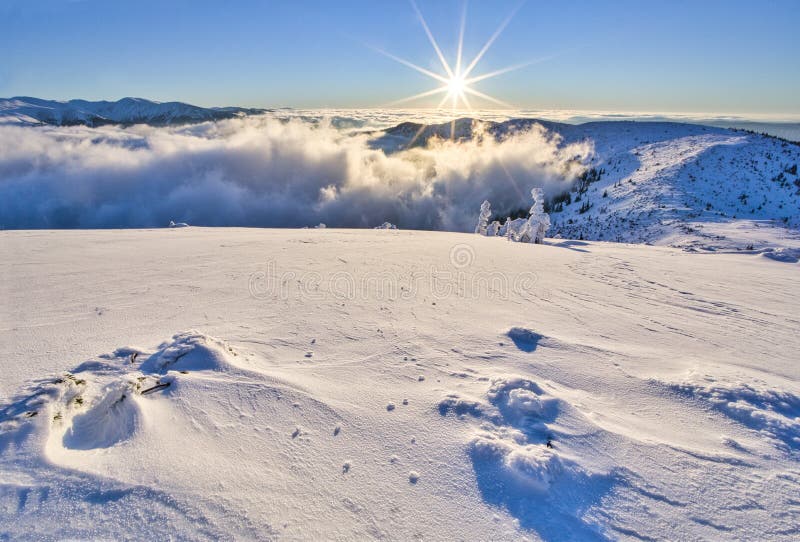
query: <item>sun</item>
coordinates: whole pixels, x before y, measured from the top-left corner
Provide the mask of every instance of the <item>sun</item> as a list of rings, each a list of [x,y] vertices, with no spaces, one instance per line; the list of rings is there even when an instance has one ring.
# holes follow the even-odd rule
[[[464,101],[464,96],[466,89],[466,84],[464,79],[459,76],[455,75],[449,79],[447,83],[447,95],[448,101],[453,102]]]
[[[479,91],[473,87],[474,84],[543,60],[541,59],[512,66],[476,76],[472,75],[474,69],[517,12],[524,2],[519,4],[492,35],[471,62],[464,67],[463,58],[463,47],[466,18],[466,2],[462,11],[456,58],[454,67],[447,61],[415,1],[411,0],[412,6],[444,70],[443,74],[424,68],[381,49],[372,47],[376,51],[404,65],[428,76],[440,83],[439,87],[393,102],[388,105],[398,105],[437,95],[444,95],[436,108],[441,109],[446,106],[454,112],[459,108],[472,109],[468,96],[475,97],[485,102],[508,109],[514,109],[511,105]]]
[[[459,96],[464,93],[466,86],[465,81],[462,77],[458,76],[454,76],[448,80],[447,87],[449,96]]]

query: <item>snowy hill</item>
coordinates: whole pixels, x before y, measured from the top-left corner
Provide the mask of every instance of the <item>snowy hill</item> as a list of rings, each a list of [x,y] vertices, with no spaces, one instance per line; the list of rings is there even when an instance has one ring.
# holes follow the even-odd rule
[[[194,123],[212,120],[230,119],[245,115],[260,114],[267,110],[234,107],[214,108],[204,108],[180,102],[156,102],[139,98],[124,98],[115,102],[76,100],[64,101],[46,100],[29,97],[15,97],[0,100],[0,123],[64,125],[78,125],[97,126],[111,124],[147,124],[157,126]]]
[[[666,247],[571,241],[532,246],[468,234],[383,230],[188,228],[153,230],[0,231],[0,371],[0,539],[495,540],[797,540],[800,523],[800,394],[797,277],[797,266],[750,254],[694,254]]]
[[[721,248],[746,248],[751,245],[762,247],[792,239],[800,240],[797,230],[800,225],[800,145],[777,138],[742,131],[671,122],[595,122],[573,125],[530,119],[515,119],[504,122],[477,122],[472,119],[459,119],[455,122],[429,125],[407,122],[388,129],[374,138],[371,144],[390,153],[426,145],[433,139],[466,141],[487,135],[502,140],[537,125],[560,137],[563,144],[585,141],[592,144],[594,152],[587,164],[592,174],[581,187],[579,183],[548,186],[548,206],[554,224],[549,233],[567,238],[667,244],[686,247]],[[494,206],[499,220],[525,209],[530,202],[523,200]]]

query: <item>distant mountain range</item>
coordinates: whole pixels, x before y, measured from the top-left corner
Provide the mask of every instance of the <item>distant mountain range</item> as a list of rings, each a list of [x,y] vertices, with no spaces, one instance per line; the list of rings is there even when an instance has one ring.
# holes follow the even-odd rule
[[[206,108],[180,102],[157,102],[139,98],[126,98],[116,101],[99,101],[73,100],[65,101],[47,100],[30,97],[13,97],[5,99],[0,98],[0,123],[10,123],[32,125],[41,124],[63,126],[74,125],[97,126],[112,124],[130,125],[135,124],[146,124],[156,126],[176,124],[188,124],[207,121],[227,119],[264,113],[269,110],[261,109],[234,107]]]

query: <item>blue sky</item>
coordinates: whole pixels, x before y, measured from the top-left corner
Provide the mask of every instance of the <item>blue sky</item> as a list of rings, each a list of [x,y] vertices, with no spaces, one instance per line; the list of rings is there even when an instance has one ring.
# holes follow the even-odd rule
[[[365,43],[388,50],[428,69],[442,70],[409,1],[324,0],[207,2],[200,0],[0,0],[0,96],[27,95],[48,98],[114,99],[131,96],[214,105],[318,107],[378,107],[437,86],[434,81],[371,50]],[[476,84],[475,88],[520,108],[628,111],[748,113],[797,115],[800,111],[800,0],[618,0],[614,1],[570,0],[551,2],[527,0],[475,70],[475,75],[552,54],[550,60]],[[467,5],[465,57],[472,57],[519,2],[474,0]],[[455,57],[462,0],[417,0],[420,8],[448,58]],[[435,99],[409,104],[426,107],[439,101]]]

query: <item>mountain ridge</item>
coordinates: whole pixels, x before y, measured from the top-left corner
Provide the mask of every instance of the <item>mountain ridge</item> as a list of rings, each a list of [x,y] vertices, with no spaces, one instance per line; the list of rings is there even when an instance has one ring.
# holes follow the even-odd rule
[[[753,247],[796,245],[800,237],[800,179],[800,144],[777,137],[744,130],[676,122],[626,121],[594,121],[576,125],[535,119],[512,119],[501,122],[461,118],[451,122],[426,125],[406,121],[375,135],[370,144],[389,153],[411,151],[437,140],[466,141],[486,136],[501,141],[539,125],[566,144],[587,140],[594,146],[594,153],[587,163],[585,177],[561,185],[545,185],[552,225],[548,235],[576,239],[659,244],[701,249],[747,249]],[[530,200],[492,202],[495,219],[502,221],[507,217],[525,216]]]
[[[234,118],[265,113],[266,109],[234,107],[216,107],[208,108],[177,101],[159,102],[142,98],[126,97],[116,101],[93,101],[78,99],[64,101],[43,99],[25,96],[18,96],[9,98],[0,98],[0,123],[16,123],[26,125],[51,125],[60,126],[81,125],[93,127],[114,124],[122,125],[145,124],[156,126],[193,123]]]

